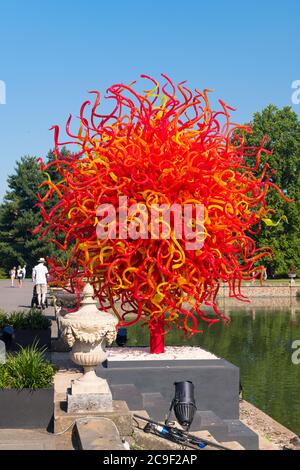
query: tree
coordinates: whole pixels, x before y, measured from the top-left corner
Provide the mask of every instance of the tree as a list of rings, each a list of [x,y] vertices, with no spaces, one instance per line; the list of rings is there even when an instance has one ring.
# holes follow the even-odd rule
[[[287,204],[272,187],[267,196],[267,203],[275,209],[276,213],[273,217],[274,221],[278,221],[284,214],[287,218],[287,222],[283,220],[276,226],[268,226],[263,224],[261,232],[255,237],[259,247],[269,245],[275,250],[273,258],[264,262],[270,275],[275,277],[286,276],[292,264],[300,268],[300,203],[299,199],[300,193],[300,124],[297,114],[289,107],[278,109],[275,105],[270,105],[262,111],[254,114],[252,135],[247,136],[247,145],[259,145],[261,138],[266,134],[269,139],[265,146],[273,154],[262,156],[262,164],[268,162],[276,171],[271,180],[290,198],[295,201]]]
[[[56,249],[55,245],[49,243],[50,234],[45,239],[40,240],[38,235],[33,235],[32,230],[42,221],[39,209],[36,205],[37,203],[37,191],[43,192],[43,188],[39,191],[39,186],[45,178],[35,157],[31,156],[24,156],[17,162],[14,174],[8,176],[8,190],[0,207],[0,266],[8,273],[9,269],[13,266],[26,263],[28,268],[29,272],[36,263],[38,258],[50,255],[54,255]],[[49,163],[53,158],[53,151],[49,151],[46,159]],[[50,176],[55,179],[55,174]]]

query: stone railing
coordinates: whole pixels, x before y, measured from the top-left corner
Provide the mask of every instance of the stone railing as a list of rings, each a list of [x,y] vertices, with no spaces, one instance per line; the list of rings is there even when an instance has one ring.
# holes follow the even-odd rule
[[[300,292],[300,282],[291,280],[284,283],[276,282],[271,282],[265,281],[261,286],[257,281],[244,283],[242,284],[241,293],[250,300],[249,306],[273,307],[295,307],[300,306],[300,302],[297,298],[297,292]],[[248,305],[234,298],[229,298],[229,290],[228,286],[222,285],[220,288],[217,299],[218,304],[223,307],[226,306],[239,306],[243,305],[246,306]]]

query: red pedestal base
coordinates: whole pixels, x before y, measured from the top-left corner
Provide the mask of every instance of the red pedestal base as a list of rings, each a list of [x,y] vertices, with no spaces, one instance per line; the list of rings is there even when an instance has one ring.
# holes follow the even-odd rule
[[[162,319],[151,325],[150,332],[150,353],[153,354],[159,354],[164,352],[164,343],[165,345],[164,336],[165,338],[164,331],[164,320]]]

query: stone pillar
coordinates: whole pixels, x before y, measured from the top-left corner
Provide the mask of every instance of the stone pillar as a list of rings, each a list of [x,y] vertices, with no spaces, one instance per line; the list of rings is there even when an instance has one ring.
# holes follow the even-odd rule
[[[106,380],[96,376],[95,368],[107,359],[106,343],[111,344],[117,336],[116,326],[119,321],[110,313],[103,311],[99,311],[96,305],[97,301],[93,297],[94,294],[93,287],[88,283],[83,290],[83,298],[79,310],[75,312],[69,313],[61,319],[61,327],[65,340],[72,349],[70,353],[72,361],[84,367],[84,374],[78,379],[72,382],[71,391],[68,395],[67,399],[68,405],[68,412],[73,413],[79,413],[109,411],[113,411],[112,395],[110,389]]]
[[[6,346],[4,342],[5,341],[0,340],[0,364],[4,364],[6,361]]]

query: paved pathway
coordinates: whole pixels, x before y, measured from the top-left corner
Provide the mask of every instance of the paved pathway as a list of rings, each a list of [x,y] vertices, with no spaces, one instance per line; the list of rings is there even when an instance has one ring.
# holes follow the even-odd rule
[[[11,287],[11,282],[9,278],[5,280],[0,280],[0,308],[7,312],[10,312],[18,310],[25,310],[30,308],[31,300],[32,299],[33,285],[32,281],[30,279],[26,279],[23,284],[22,288],[17,287],[17,284],[15,287]]]
[[[0,429],[0,451],[3,450],[74,450],[71,433],[67,432],[58,436],[48,432],[43,429]]]
[[[73,450],[74,448],[70,432],[57,436],[42,429],[0,429],[0,451],[3,450]],[[21,288],[16,287],[12,288],[10,279],[5,280],[0,280],[0,308],[7,312],[19,310],[25,310],[30,308],[33,287],[33,283],[29,279],[25,280],[23,287]],[[43,311],[47,315],[53,315],[53,306]]]
[[[5,280],[0,280],[0,308],[8,312],[16,310],[23,310],[30,307],[32,295],[33,288],[33,284],[31,280],[27,279],[24,281],[22,289],[16,286],[11,288],[11,282],[9,278]]]

